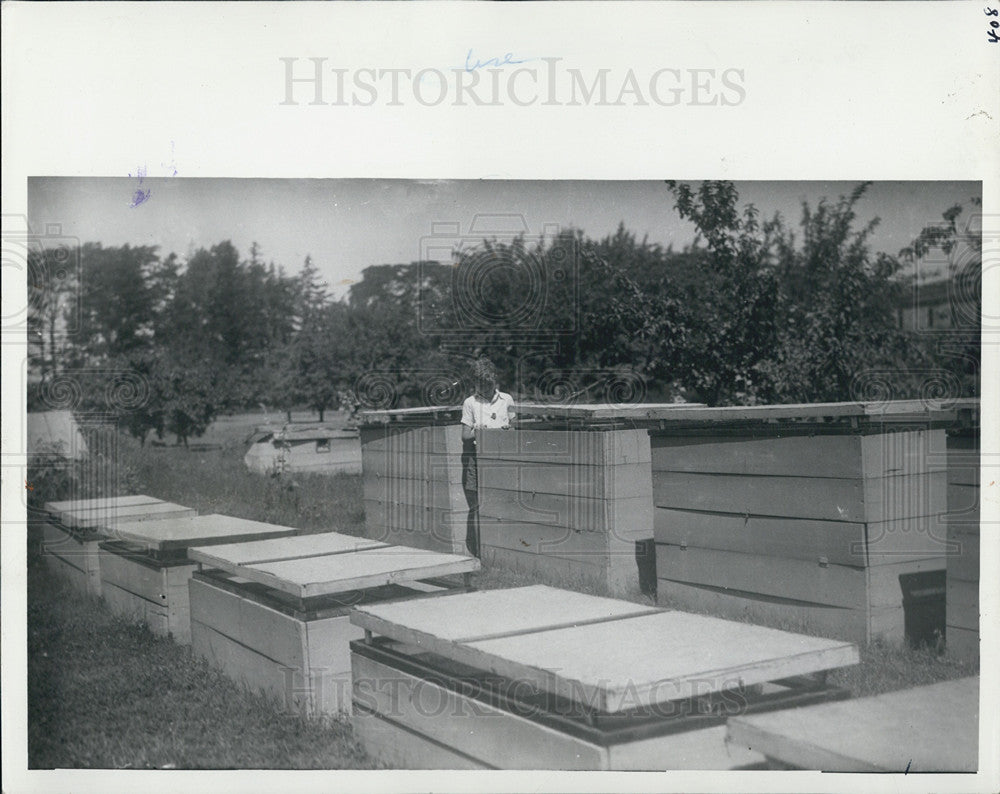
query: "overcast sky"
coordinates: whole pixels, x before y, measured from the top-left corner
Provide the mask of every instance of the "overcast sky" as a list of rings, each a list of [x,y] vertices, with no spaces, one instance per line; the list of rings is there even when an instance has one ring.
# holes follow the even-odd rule
[[[461,236],[467,235],[477,214],[480,231],[509,231],[523,224],[532,235],[549,225],[579,227],[592,239],[612,233],[621,220],[641,238],[679,248],[693,240],[693,226],[678,219],[664,182],[532,181],[298,180],[150,178],[44,178],[29,179],[28,201],[30,230],[40,235],[58,224],[62,234],[107,245],[158,245],[162,256],[174,251],[182,256],[229,238],[245,257],[256,240],[264,258],[297,273],[309,253],[334,293],[340,296],[368,265],[410,262],[449,248],[455,223]],[[876,182],[857,207],[860,221],[881,217],[872,247],[894,254],[950,206],[980,195],[980,182]],[[798,225],[802,200],[814,205],[823,196],[833,199],[850,191],[857,182],[737,182],[742,204],[753,202],[767,218],[776,211]],[[445,246],[432,242],[444,238]]]

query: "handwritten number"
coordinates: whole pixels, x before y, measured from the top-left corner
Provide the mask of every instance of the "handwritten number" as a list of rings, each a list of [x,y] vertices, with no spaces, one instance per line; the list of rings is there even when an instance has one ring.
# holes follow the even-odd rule
[[[989,43],[996,43],[1000,42],[1000,38],[994,30],[987,30]]]
[[[988,7],[984,9],[986,16],[996,16],[1000,15],[1000,11],[997,9],[992,9]]]

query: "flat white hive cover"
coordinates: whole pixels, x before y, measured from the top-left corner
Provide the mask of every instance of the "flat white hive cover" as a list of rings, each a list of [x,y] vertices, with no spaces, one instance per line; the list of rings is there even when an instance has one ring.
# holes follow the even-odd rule
[[[241,540],[254,540],[295,534],[297,529],[218,514],[211,515],[165,519],[154,521],[120,522],[114,527],[113,538],[139,545],[149,550],[163,551],[188,548],[192,546],[228,543]]]
[[[540,689],[591,705],[603,712],[616,712],[858,663],[857,648],[851,644],[688,613],[647,608],[626,602],[538,586],[446,596],[425,602],[379,604],[355,608],[351,621],[373,632],[415,645],[450,659],[517,680],[529,681]]]
[[[203,548],[197,547],[189,549],[188,556],[192,560],[233,573],[239,573],[242,566],[333,554],[350,553],[366,549],[383,547],[388,545],[379,541],[332,532],[324,532],[226,544]]]
[[[239,566],[237,573],[244,578],[302,598],[346,592],[434,577],[468,573],[478,570],[480,566],[479,560],[466,556],[384,544],[372,547],[269,562],[256,563]]]

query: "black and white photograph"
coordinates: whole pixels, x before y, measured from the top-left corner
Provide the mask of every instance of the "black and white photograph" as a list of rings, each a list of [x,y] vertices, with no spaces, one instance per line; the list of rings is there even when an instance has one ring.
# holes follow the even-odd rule
[[[3,462],[4,789],[12,791],[334,788],[387,791],[851,791],[891,785],[902,791],[989,791],[996,781],[996,410],[995,266],[1000,248],[993,116],[970,113],[998,76],[959,85],[961,54],[946,44],[938,121],[920,92],[834,89],[830,62],[813,77],[783,72],[773,51],[747,62],[745,41],[707,46],[711,18],[703,4],[606,4],[629,24],[682,22],[680,56],[657,60],[649,31],[588,61],[563,37],[466,46],[411,10],[419,5],[475,26],[487,17],[430,3],[355,10],[236,4],[243,59],[267,49],[248,71],[264,99],[210,86],[226,59],[192,46],[192,62],[169,73],[171,34],[200,18],[199,43],[223,23],[210,4],[169,17],[142,57],[90,101],[75,91],[86,77],[118,70],[98,55],[82,59],[79,78],[61,70],[84,48],[45,10],[4,14],[37,37],[47,23],[66,51],[46,66],[25,46],[4,59],[27,86],[61,73],[60,108],[41,101],[38,119],[11,120],[6,98],[4,163],[17,169],[4,183]],[[839,32],[860,18],[890,29],[883,7],[913,11],[923,41],[949,6],[991,31],[989,6],[809,3]],[[306,30],[279,29],[289,20],[388,24],[387,38],[343,55]],[[131,3],[66,13],[91,26],[106,12],[108,42],[127,41],[144,18]],[[833,36],[820,46],[843,73],[903,72]],[[830,106],[802,120],[764,77],[830,90]],[[155,123],[143,87],[160,80],[179,104]],[[774,19],[773,4],[723,3],[738,19]],[[531,4],[590,36],[599,11],[585,21]],[[928,129],[893,148],[894,133],[920,116]],[[999,51],[987,38],[967,62],[978,69]],[[515,9],[501,16],[511,32],[523,18]]]

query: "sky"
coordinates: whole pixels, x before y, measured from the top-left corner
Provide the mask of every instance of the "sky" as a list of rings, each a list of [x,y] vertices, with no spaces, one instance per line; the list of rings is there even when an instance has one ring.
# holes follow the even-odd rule
[[[246,258],[252,242],[259,244],[263,261],[283,265],[287,273],[297,273],[309,254],[335,296],[341,296],[367,265],[406,263],[447,253],[456,241],[525,229],[529,235],[542,233],[547,226],[575,226],[594,239],[612,233],[621,221],[640,238],[681,249],[695,238],[693,226],[677,217],[671,195],[662,181],[485,181],[185,178],[136,176],[127,178],[83,178],[41,177],[28,179],[28,223],[34,235],[59,234],[109,246],[125,244],[158,246],[163,257],[172,252],[184,256],[229,239]],[[894,254],[909,243],[924,225],[939,221],[946,208],[982,194],[979,182],[875,182],[857,206],[859,225],[877,216],[882,220],[871,241],[874,249]],[[803,200],[814,206],[823,196],[832,200],[851,191],[857,182],[736,182],[741,204],[754,203],[765,218],[777,212],[797,226]]]

